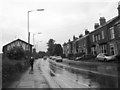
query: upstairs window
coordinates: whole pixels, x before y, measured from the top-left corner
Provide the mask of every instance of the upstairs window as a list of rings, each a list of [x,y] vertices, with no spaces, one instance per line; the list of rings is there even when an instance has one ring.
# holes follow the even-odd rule
[[[119,38],[120,36],[120,24],[118,24],[117,27],[118,33]]]
[[[98,40],[100,40],[100,35],[98,35]]]
[[[95,37],[95,41],[99,40],[97,38],[97,34]]]
[[[95,39],[94,35],[92,35],[93,43],[95,40]]]
[[[114,27],[111,27],[110,30],[111,39],[114,39],[115,38]]]
[[[104,31],[102,31],[102,39],[104,39]]]

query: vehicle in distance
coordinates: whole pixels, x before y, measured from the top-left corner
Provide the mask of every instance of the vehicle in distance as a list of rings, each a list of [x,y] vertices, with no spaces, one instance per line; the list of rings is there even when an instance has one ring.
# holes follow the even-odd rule
[[[47,58],[47,56],[44,56],[43,59],[46,60]]]
[[[61,56],[56,56],[55,60],[57,61],[55,62],[62,62],[63,60]]]
[[[101,53],[97,55],[96,59],[99,60],[104,61],[108,61],[115,60],[115,55],[110,56],[110,55],[103,53]]]
[[[55,60],[56,58],[56,56],[52,56],[52,60]]]

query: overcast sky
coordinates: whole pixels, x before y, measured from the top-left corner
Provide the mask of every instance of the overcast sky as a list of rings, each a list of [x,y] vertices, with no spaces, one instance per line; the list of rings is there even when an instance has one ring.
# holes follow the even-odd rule
[[[54,39],[56,42],[57,43],[63,44],[63,43],[68,41],[68,39],[71,39],[72,40],[73,35],[77,36],[78,37],[81,33],[84,34],[84,30],[87,29],[90,31],[93,31],[94,29],[94,23],[98,23],[99,22],[99,18],[104,16],[105,17],[107,21],[112,18],[118,15],[117,6],[118,8],[118,1],[120,0],[0,0],[0,32],[3,32],[1,33],[0,34],[0,52],[2,52],[2,46],[18,38],[23,39],[21,40],[27,41],[27,16],[27,12],[31,10],[41,9],[45,9],[46,10],[37,12],[39,11],[30,12],[30,18],[29,16],[30,22],[29,20],[30,25],[31,39],[31,44],[33,44],[33,33],[37,33],[40,32],[43,34],[36,34],[35,37],[35,42],[37,45],[38,50],[46,51],[47,46],[46,45],[46,44],[50,38]]]

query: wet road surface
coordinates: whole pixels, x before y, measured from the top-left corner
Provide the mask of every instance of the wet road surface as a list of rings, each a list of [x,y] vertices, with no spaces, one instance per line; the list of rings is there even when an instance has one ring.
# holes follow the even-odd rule
[[[53,61],[48,59],[49,60],[44,61],[43,59],[42,65],[45,65],[44,70],[44,72],[46,67],[46,73],[49,74],[49,77],[52,78],[53,82],[55,82],[58,86],[60,88],[117,88],[118,86],[118,79],[119,81],[118,75],[119,77],[118,72],[118,67],[116,66],[111,66],[111,67],[109,66],[107,67],[103,65],[98,66],[95,68],[94,66],[94,71],[92,66],[92,69],[88,70],[79,68],[72,67],[61,63],[57,63]]]

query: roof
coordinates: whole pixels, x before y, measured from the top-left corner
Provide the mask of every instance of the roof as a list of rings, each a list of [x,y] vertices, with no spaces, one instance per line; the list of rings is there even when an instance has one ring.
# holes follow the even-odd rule
[[[99,26],[98,28],[91,32],[92,33],[97,30],[109,24],[118,18],[120,16],[117,16],[109,20],[104,24]]]
[[[88,34],[86,35],[85,35],[82,37],[77,39],[76,41],[78,41],[82,39],[87,37],[88,36],[90,35]]]
[[[114,24],[115,25],[120,24],[120,20]]]
[[[16,42],[17,41],[21,41],[25,43],[31,45],[29,46],[33,46],[33,45],[26,42],[20,39],[16,39],[18,40],[15,40],[5,45],[4,46],[4,47],[11,44],[12,43]]]

